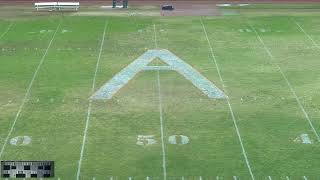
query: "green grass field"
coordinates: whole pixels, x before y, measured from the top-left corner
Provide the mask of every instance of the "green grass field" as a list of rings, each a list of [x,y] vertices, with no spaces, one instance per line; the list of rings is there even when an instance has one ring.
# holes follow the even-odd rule
[[[131,179],[163,180],[184,179],[196,180],[219,179],[257,180],[284,179],[296,180],[301,179],[315,180],[320,178],[320,139],[316,138],[320,131],[320,18],[320,14],[305,12],[296,16],[291,11],[290,16],[282,15],[250,15],[199,17],[121,16],[69,16],[65,14],[50,16],[15,18],[0,21],[0,160],[55,160],[55,179],[66,180],[76,179],[80,180]],[[161,49],[168,49],[193,67],[228,95],[229,99],[210,99],[181,75],[173,71],[144,71],[140,73],[115,95],[112,99],[104,101],[90,101],[90,96],[117,73],[138,57],[149,49],[155,49],[156,45]],[[138,135],[153,135],[154,145],[136,145]],[[189,144],[172,144],[167,140],[174,135],[183,135],[189,138]],[[32,140],[30,144],[24,145],[20,140],[16,146],[9,143],[16,136],[29,136]],[[312,144],[304,144],[295,139],[302,134],[308,134]]]

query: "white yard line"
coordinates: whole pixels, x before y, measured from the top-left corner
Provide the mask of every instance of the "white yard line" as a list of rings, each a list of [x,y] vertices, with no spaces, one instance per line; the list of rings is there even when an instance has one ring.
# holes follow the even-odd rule
[[[0,157],[1,157],[4,151],[10,137],[14,129],[16,123],[26,102],[30,94],[31,89],[33,85],[34,81],[37,76],[38,72],[40,69],[45,59],[53,41],[59,28],[60,28],[61,22],[60,20],[55,32],[52,37],[48,45],[46,50],[41,59],[37,67],[27,88],[27,90],[16,114],[14,120],[8,133],[6,137],[3,145],[0,152]]]
[[[259,34],[254,27],[250,24],[249,25],[254,32],[255,32],[257,39],[258,39],[265,50],[270,58],[270,62],[278,69],[282,76],[285,81],[286,81],[287,85],[289,88],[297,103],[303,113],[309,124],[312,130],[317,138],[318,141],[320,141],[320,137],[315,128],[309,116],[301,102],[296,93],[293,87],[289,81],[287,77],[282,70],[280,66],[275,60],[275,59],[271,52],[266,45],[262,39]]]
[[[89,103],[87,111],[86,121],[85,128],[83,133],[83,137],[81,149],[79,162],[78,165],[77,176],[77,180],[80,180],[81,166],[83,158],[84,150],[86,142],[88,127],[89,127],[90,117],[91,113],[92,101],[93,100],[89,99]],[[109,21],[106,21],[104,27],[104,29],[101,41],[99,53],[97,60],[94,74],[92,84],[91,93],[94,93],[96,78],[100,62],[100,60],[104,43],[105,39],[106,30],[108,22]]]
[[[293,21],[299,28],[308,38],[313,44],[313,45],[319,49],[320,49],[320,47],[314,40],[302,27],[295,19],[292,19]]]
[[[13,25],[15,23],[11,22],[10,23],[8,27],[0,36],[0,40],[7,34]]]
[[[161,142],[162,148],[162,157],[163,175],[163,180],[166,180],[167,175],[166,168],[166,156],[164,140],[164,134],[163,111],[162,105],[161,90],[160,76],[160,72],[158,69],[157,73],[157,77],[158,91],[159,105],[160,123]],[[153,24],[154,34],[154,39],[155,47],[157,50],[158,46],[157,41],[156,28],[155,24]]]
[[[232,116],[233,123],[236,131],[241,148],[242,152],[244,158],[249,172],[252,180],[256,179],[255,178],[251,168],[249,160],[244,146],[243,143],[239,129],[237,123],[232,106],[231,105],[229,98],[226,98],[227,102],[231,116]],[[224,92],[227,94],[226,87],[223,80],[221,73],[220,68],[218,64],[210,41],[204,24],[202,20],[202,18],[200,18],[201,23],[203,28],[204,33],[206,37],[211,54],[211,56],[213,60],[217,70],[219,78],[222,84]]]

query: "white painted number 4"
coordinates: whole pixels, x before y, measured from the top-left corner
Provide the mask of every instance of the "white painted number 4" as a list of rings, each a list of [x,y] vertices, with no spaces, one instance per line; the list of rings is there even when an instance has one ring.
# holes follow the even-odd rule
[[[145,146],[155,144],[158,142],[154,139],[154,135],[138,135],[136,144],[141,146]],[[189,143],[189,138],[187,136],[183,135],[171,135],[170,137],[169,135],[168,141],[171,145],[172,144],[184,145]]]

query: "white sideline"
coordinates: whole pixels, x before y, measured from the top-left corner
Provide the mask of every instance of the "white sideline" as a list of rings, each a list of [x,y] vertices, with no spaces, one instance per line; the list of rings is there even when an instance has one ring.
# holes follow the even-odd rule
[[[0,40],[6,35],[13,25],[14,23],[11,21],[8,27],[0,36]]]
[[[230,113],[231,114],[234,126],[235,127],[239,142],[240,142],[242,153],[244,157],[246,164],[252,180],[255,180],[255,178],[253,174],[247,154],[244,146],[243,143],[241,136],[236,120],[229,98],[226,98]],[[211,56],[213,60],[217,70],[218,75],[223,87],[225,94],[227,94],[226,89],[226,87],[223,80],[218,63],[217,62],[211,43],[208,37],[206,29],[201,17],[200,18],[200,19],[206,39],[208,43],[209,48],[211,53]]]
[[[163,118],[163,112],[162,105],[161,90],[160,75],[160,71],[158,69],[157,73],[157,77],[158,91],[159,105],[160,123],[161,127],[160,128],[161,137],[162,153],[162,157],[163,175],[163,180],[166,180],[167,173],[166,170],[166,156],[164,140],[164,135]],[[153,24],[154,34],[154,39],[155,47],[157,50],[158,46],[157,41],[156,28],[155,24]]]
[[[28,96],[29,98],[30,91],[33,85],[35,79],[38,73],[38,72],[42,65],[54,39],[59,28],[60,28],[61,22],[62,21],[60,21],[47,47],[45,52],[42,57],[36,69],[28,86],[27,90],[16,114],[14,120],[8,133],[6,137],[3,145],[0,152],[0,157],[1,157],[3,153],[7,143],[14,129],[16,123],[20,115],[25,103],[26,103]]]
[[[313,45],[319,49],[320,49],[320,47],[314,40],[302,27],[295,19],[292,19],[293,21],[299,28],[308,38],[313,44]]]
[[[77,180],[81,179],[80,178],[80,175],[81,167],[84,151],[85,144],[86,142],[87,134],[90,118],[91,113],[92,101],[93,100],[89,99],[89,103],[87,111],[86,121],[85,128],[83,133],[83,137],[81,149],[79,162],[78,165],[77,176]],[[108,22],[109,21],[106,21],[104,27],[104,29],[101,41],[100,48],[97,60],[94,74],[93,79],[91,91],[91,93],[94,93],[96,78],[100,62],[100,60],[104,43],[105,39],[106,29]]]
[[[264,42],[254,27],[249,23],[249,25],[254,32],[255,32],[257,39],[258,39],[265,50],[270,58],[270,60],[271,64],[272,64],[277,67],[277,68],[286,82],[291,92],[296,100],[298,105],[303,113],[309,124],[312,130],[317,138],[318,141],[320,141],[320,137],[315,128],[313,125],[312,121],[310,119],[308,114],[304,108],[297,95],[295,91],[292,86],[287,77],[282,70],[280,66],[275,60],[275,59],[270,50],[269,50]]]

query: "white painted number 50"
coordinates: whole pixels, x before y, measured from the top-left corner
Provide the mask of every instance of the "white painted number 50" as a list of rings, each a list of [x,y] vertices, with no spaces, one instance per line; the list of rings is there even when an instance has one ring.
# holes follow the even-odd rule
[[[155,144],[158,142],[154,139],[154,135],[138,135],[136,144],[142,146],[150,145]],[[169,135],[168,142],[171,144],[184,145],[189,143],[189,138],[187,136],[183,135],[171,135],[170,137]]]

